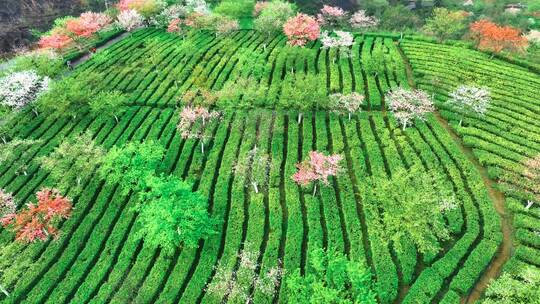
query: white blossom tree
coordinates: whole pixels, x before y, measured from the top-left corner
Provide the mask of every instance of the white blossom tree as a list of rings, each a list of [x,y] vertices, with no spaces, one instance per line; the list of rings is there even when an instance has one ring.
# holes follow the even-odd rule
[[[120,13],[117,18],[117,25],[121,28],[129,32],[141,27],[144,25],[144,17],[138,12],[137,11],[132,9],[133,10],[125,10],[121,12]]]
[[[201,152],[204,153],[204,144],[207,139],[205,132],[208,123],[212,120],[220,118],[220,113],[216,111],[211,111],[204,107],[200,106],[192,107],[194,106],[186,106],[180,113],[180,120],[177,126],[177,128],[181,135],[185,139],[196,139],[200,140],[201,146]]]
[[[0,188],[0,220],[6,216],[12,214],[16,213],[16,204],[14,199],[11,193],[6,192],[5,190]]]
[[[42,77],[32,70],[17,72],[8,75],[0,79],[0,104],[15,110],[17,110],[31,103],[44,92],[48,90],[50,79],[47,77]]]
[[[379,20],[375,17],[366,15],[366,14],[365,10],[360,10],[355,13],[352,16],[349,21],[351,26],[352,27],[358,29],[364,29],[374,27],[378,25],[379,24]]]
[[[434,111],[434,107],[432,101],[427,93],[421,90],[408,90],[400,87],[400,88],[388,93],[385,98],[389,105],[390,110],[404,130],[408,125],[413,123],[415,119],[424,120],[427,114]]]
[[[473,112],[479,115],[484,115],[491,101],[490,94],[487,88],[483,88],[471,86],[461,85],[454,91],[450,94],[451,98],[449,101],[453,105],[460,110],[460,119],[459,123],[460,127],[462,124],[464,113],[469,112]]]
[[[256,270],[260,269],[261,265],[257,261],[259,253],[248,249],[244,249],[237,255],[240,262],[237,270],[233,270],[225,264],[220,264],[217,268],[213,281],[207,287],[207,292],[220,300],[226,297],[229,303],[252,303],[252,294],[251,289],[259,292],[271,298],[275,294],[277,287],[284,272],[282,268],[275,267],[268,270],[257,275]]]
[[[349,46],[350,48],[354,43],[354,36],[349,32],[336,30],[331,32],[323,31],[320,37],[320,40],[322,44],[321,48],[324,49],[332,48],[336,48],[348,56],[350,52]]]
[[[267,172],[270,165],[270,158],[268,154],[263,151],[256,146],[245,155],[240,157],[235,166],[234,169],[235,176],[240,177],[243,181],[247,181],[246,186],[250,184],[253,186],[255,192],[258,193],[259,191],[259,186],[264,186],[267,182],[269,177]]]
[[[359,112],[360,108],[364,101],[364,96],[356,92],[353,92],[349,94],[344,94],[338,93],[330,95],[330,99],[332,111],[339,114],[343,114],[348,113],[348,118],[350,121],[352,113]]]

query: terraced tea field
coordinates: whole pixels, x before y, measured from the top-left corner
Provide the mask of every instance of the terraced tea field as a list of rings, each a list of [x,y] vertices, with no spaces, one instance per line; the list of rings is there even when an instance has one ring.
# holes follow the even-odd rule
[[[199,243],[198,249],[179,248],[171,255],[134,237],[137,226],[134,199],[92,172],[82,172],[84,191],[73,198],[74,214],[61,225],[62,234],[58,240],[17,246],[12,251],[13,268],[19,259],[37,262],[9,287],[14,293],[1,303],[217,303],[221,300],[206,292],[205,286],[214,280],[217,264],[233,269],[238,268],[238,252],[249,247],[259,252],[257,274],[279,265],[287,271],[305,270],[310,249],[333,247],[372,269],[380,303],[457,303],[484,290],[486,281],[498,273],[503,263],[510,272],[513,265],[525,263],[540,268],[540,210],[537,205],[525,210],[527,190],[519,188],[522,159],[540,154],[540,104],[536,95],[540,90],[540,77],[533,72],[474,51],[407,39],[399,45],[393,37],[358,35],[348,55],[336,50],[321,50],[319,41],[300,51],[287,47],[285,36],[268,37],[246,29],[224,38],[202,31],[185,40],[162,31],[145,28],[103,50],[75,69],[71,77],[82,79],[91,72],[100,74],[103,88],[120,90],[130,95],[131,104],[119,120],[82,114],[73,119],[36,116],[30,112],[12,130],[11,137],[41,139],[33,149],[19,151],[18,164],[4,164],[0,170],[0,186],[16,195],[19,202],[29,201],[37,189],[50,182],[50,177],[33,160],[51,152],[66,136],[90,129],[96,142],[108,149],[132,141],[154,140],[167,150],[159,171],[193,181],[193,188],[208,197],[208,211],[220,221],[219,233]],[[441,243],[443,250],[435,255],[419,254],[412,242],[404,242],[401,254],[378,238],[375,232],[381,224],[380,207],[366,199],[369,176],[389,178],[398,170],[416,165],[445,174],[445,185],[462,204],[439,218],[450,228],[451,238]],[[194,87],[205,87],[214,90],[254,74],[261,87],[268,87],[265,104],[236,110],[205,129],[211,139],[202,152],[196,139],[183,139],[175,129],[183,94]],[[316,75],[328,93],[357,91],[367,96],[363,111],[349,119],[324,110],[306,112],[299,124],[296,111],[275,110],[283,101],[286,84],[303,75]],[[416,86],[434,93],[440,113],[403,131],[386,108],[384,93],[398,87]],[[343,154],[346,170],[314,196],[292,181],[296,166],[312,150]],[[494,101],[485,117],[466,117],[462,126],[458,126],[454,110],[445,104],[449,93],[467,77],[475,77],[491,88]],[[270,154],[269,185],[256,194],[232,173],[236,159],[256,146]],[[365,71],[366,63],[379,48],[384,53],[385,65],[375,74]],[[281,283],[274,299],[254,291],[254,303],[285,302],[288,293]],[[516,172],[512,188],[493,184],[502,169]],[[26,164],[28,175],[17,175],[10,168]],[[0,243],[8,244],[13,236],[2,229]],[[505,205],[516,212],[512,223]],[[152,61],[151,70],[140,63]],[[505,190],[506,199],[497,189]]]

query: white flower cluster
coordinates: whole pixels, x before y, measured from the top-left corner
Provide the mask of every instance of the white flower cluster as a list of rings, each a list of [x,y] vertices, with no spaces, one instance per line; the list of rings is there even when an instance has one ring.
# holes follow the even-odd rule
[[[365,28],[374,27],[378,25],[379,21],[376,17],[372,16],[367,16],[365,11],[364,10],[360,10],[355,13],[351,16],[350,23],[353,28]]]
[[[354,42],[354,36],[349,32],[335,30],[332,35],[327,31],[323,31],[320,38],[322,44],[322,48],[324,49],[337,47],[338,48],[346,48],[352,46]]]
[[[186,4],[185,6],[187,10],[189,13],[193,12],[201,14],[206,15],[210,14],[210,10],[209,6],[206,2],[205,0],[186,0]]]
[[[449,101],[465,110],[471,110],[479,114],[484,114],[491,100],[489,92],[487,89],[478,87],[462,85],[449,95],[453,98]]]
[[[180,18],[185,18],[188,13],[188,9],[184,5],[176,4],[170,6],[166,8],[158,15],[151,19],[150,23],[151,25],[166,28],[172,20]]]
[[[123,11],[118,15],[117,20],[117,25],[128,32],[143,26],[144,24],[144,17],[139,13],[135,10],[131,9],[133,10],[127,10]]]
[[[39,95],[48,90],[50,79],[47,77],[41,77],[34,71],[30,70],[28,71],[16,72],[8,75],[0,79],[0,104],[15,109],[19,109],[33,102]]]

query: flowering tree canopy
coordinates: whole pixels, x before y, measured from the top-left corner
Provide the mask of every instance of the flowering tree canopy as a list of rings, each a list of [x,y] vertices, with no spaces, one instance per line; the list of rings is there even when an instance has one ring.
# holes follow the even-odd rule
[[[135,10],[125,10],[121,12],[120,13],[117,18],[117,23],[119,27],[127,31],[131,31],[138,28],[143,26],[144,18],[144,17]]]
[[[79,37],[83,37],[87,38],[91,36],[95,33],[111,23],[111,18],[103,13],[86,12],[81,14],[79,18],[68,20],[66,23],[66,27],[67,31]]]
[[[201,142],[201,149],[204,153],[204,141],[207,139],[204,133],[207,123],[214,119],[220,118],[219,112],[215,111],[211,111],[204,107],[200,106],[193,107],[191,106],[187,106],[180,112],[180,120],[177,128],[181,135],[185,139],[190,138],[195,139],[199,139]]]
[[[238,21],[239,20],[234,20],[226,18],[223,18],[222,21],[217,23],[216,26],[216,35],[221,35],[223,36],[228,35],[240,29],[240,25]]]
[[[35,101],[37,97],[48,90],[50,78],[46,77],[40,77],[33,69],[28,71],[16,72],[8,75],[0,79],[0,104],[13,109],[19,109]]]
[[[461,85],[453,92],[449,95],[452,97],[449,101],[461,110],[467,112],[473,112],[482,115],[486,112],[488,106],[491,100],[489,92],[486,88],[480,88],[478,87]],[[460,127],[463,119],[463,113],[460,120]]]
[[[342,24],[347,18],[347,14],[342,8],[334,6],[324,5],[320,12],[317,16],[317,20],[321,26],[328,27],[332,27],[330,28],[336,27]]]
[[[528,45],[527,38],[521,35],[521,33],[519,29],[508,26],[500,26],[488,20],[482,19],[471,24],[470,27],[471,36],[476,42],[479,49],[484,50],[491,51],[495,53],[499,53],[504,50],[513,52],[518,51],[524,51]]]
[[[526,183],[525,188],[530,189],[529,192],[528,208],[530,208],[533,203],[540,204],[540,154],[535,157],[530,158],[525,161],[525,169],[523,173],[526,179]]]
[[[320,27],[317,21],[313,17],[300,13],[294,17],[290,18],[284,25],[283,27],[285,35],[288,37],[289,41],[288,43],[293,46],[304,46],[309,41],[315,40],[319,37],[320,33]]]
[[[45,188],[36,193],[37,200],[37,204],[29,203],[26,208],[22,210],[17,214],[13,213],[2,218],[1,223],[4,227],[16,234],[16,240],[29,243],[37,241],[45,241],[51,236],[58,236],[58,230],[56,226],[60,220],[69,218],[71,214],[72,205],[70,200],[62,196],[58,190]]]
[[[271,298],[276,292],[284,272],[283,268],[274,267],[257,275],[256,271],[262,267],[258,262],[259,252],[248,249],[243,249],[238,255],[239,265],[237,269],[233,270],[226,264],[220,264],[217,268],[216,273],[212,281],[207,288],[207,293],[220,300],[227,296],[229,302],[234,303],[251,303],[253,300],[252,296],[253,290]],[[248,243],[247,247],[252,247]]]
[[[39,41],[38,44],[40,48],[49,48],[53,49],[60,50],[65,48],[74,42],[72,38],[66,34],[60,33],[54,33],[54,32],[49,35],[41,36]]]
[[[162,0],[121,0],[117,5],[118,9],[122,12],[124,11],[135,10],[139,13],[146,18],[150,17],[159,13],[166,7],[166,3]]]
[[[261,13],[271,2],[263,1],[257,1],[254,7],[253,13],[253,17],[258,17]]]
[[[182,19],[178,18],[171,20],[167,28],[167,32],[172,33],[181,34],[182,32],[182,26],[181,28],[182,23]]]
[[[320,38],[322,45],[322,49],[331,48],[339,48],[348,51],[348,48],[353,45],[354,41],[354,37],[350,32],[340,31],[337,30],[330,33],[327,31],[323,31]]]
[[[375,17],[366,15],[366,14],[365,10],[360,10],[355,13],[352,16],[349,21],[352,28],[363,29],[377,26],[379,24],[379,20]]]
[[[385,95],[385,98],[389,105],[389,107],[400,124],[405,128],[416,119],[424,120],[427,113],[434,112],[434,107],[432,101],[426,92],[419,90],[407,90],[401,87]]]
[[[245,183],[247,188],[250,182],[257,194],[259,191],[259,186],[265,186],[269,178],[268,174],[268,170],[270,165],[270,159],[269,155],[260,149],[255,147],[245,155],[240,157],[236,163],[234,169],[235,176],[243,181],[249,181],[249,183]]]
[[[351,114],[356,112],[360,110],[360,108],[364,101],[364,96],[356,92],[353,92],[349,94],[344,94],[338,93],[330,95],[330,99],[332,111],[339,113],[339,114],[348,113],[350,121]]]
[[[11,193],[5,192],[5,190],[1,189],[0,190],[0,220],[6,216],[11,214],[15,214],[16,212],[16,207],[17,207],[14,199]]]
[[[307,159],[296,165],[298,171],[291,178],[298,184],[305,187],[314,182],[321,182],[325,185],[329,185],[328,176],[335,176],[343,170],[339,164],[343,157],[341,155],[337,154],[327,156],[320,152],[314,151],[310,151]],[[316,187],[314,187],[314,195],[316,191]]]

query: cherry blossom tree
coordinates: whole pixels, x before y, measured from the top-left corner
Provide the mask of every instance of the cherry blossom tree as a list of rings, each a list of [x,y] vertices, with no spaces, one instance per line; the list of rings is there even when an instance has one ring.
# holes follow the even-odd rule
[[[240,25],[238,21],[226,18],[222,20],[217,22],[216,27],[216,35],[226,36],[240,29]]]
[[[16,203],[11,193],[6,192],[4,189],[0,189],[0,219],[3,218],[8,215],[16,213]]]
[[[175,33],[180,35],[183,33],[182,26],[183,21],[179,18],[177,18],[172,20],[171,20],[167,28],[167,32],[171,33]]]
[[[320,35],[320,27],[318,22],[313,17],[300,13],[293,17],[287,20],[283,27],[284,33],[288,37],[289,41],[289,45],[294,46],[299,46],[303,47],[308,41],[312,41],[317,39]]]
[[[17,213],[8,214],[1,219],[0,224],[9,230],[15,233],[17,241],[29,243],[47,240],[50,236],[57,237],[59,232],[56,227],[60,220],[69,218],[71,214],[72,204],[69,199],[61,195],[59,190],[45,188],[36,193],[37,200],[37,204],[28,203],[26,208]]]
[[[322,45],[322,49],[334,48],[338,48],[342,53],[348,56],[350,52],[349,46],[350,48],[354,43],[354,39],[353,35],[349,32],[335,30],[331,34],[327,31],[323,31],[320,38]]]
[[[32,70],[29,71],[15,72],[0,79],[0,104],[13,109],[18,110],[29,104],[33,103],[40,95],[48,90],[50,79],[47,77],[42,77]]]
[[[348,14],[342,8],[334,6],[324,5],[320,12],[317,16],[317,20],[321,26],[330,28],[334,28],[342,25],[347,18],[348,18]]]
[[[253,17],[258,17],[261,13],[270,3],[271,2],[263,1],[257,1],[255,4],[253,12]]]
[[[48,48],[57,50],[61,50],[67,47],[73,43],[74,41],[69,35],[62,33],[56,32],[55,34],[54,30],[50,35],[47,35],[41,36],[38,45],[41,48]]]
[[[211,111],[204,107],[200,106],[192,107],[194,106],[187,106],[180,112],[180,121],[177,126],[177,128],[181,135],[185,139],[196,139],[200,140],[201,144],[201,152],[204,153],[204,144],[207,139],[205,132],[206,127],[209,122],[220,117],[220,113],[216,111]]]
[[[353,92],[349,94],[344,94],[338,93],[330,95],[330,101],[332,105],[332,110],[337,113],[341,114],[348,113],[348,119],[351,120],[351,114],[359,111],[364,101],[364,96],[356,92]]]
[[[235,176],[245,182],[246,188],[250,183],[253,187],[255,193],[259,193],[259,186],[264,186],[268,181],[268,171],[270,164],[270,159],[269,155],[257,147],[256,146],[245,155],[240,157],[236,163],[234,169]]]
[[[329,185],[328,177],[335,176],[342,171],[342,167],[339,164],[343,157],[341,155],[337,154],[327,156],[320,152],[316,151],[310,151],[307,159],[302,162],[297,164],[296,166],[298,170],[292,177],[295,182],[301,186],[306,187],[313,182],[314,183],[313,195],[315,195],[317,188],[317,183],[321,183],[325,185]]]
[[[92,35],[111,23],[111,18],[105,14],[102,13],[87,12],[80,14],[80,17],[66,21],[66,27],[67,31],[73,34],[78,37],[82,37],[87,38],[92,36]]]
[[[364,29],[368,28],[375,27],[379,24],[379,19],[373,16],[367,16],[365,10],[360,10],[353,14],[349,21],[352,28],[360,29]]]
[[[239,264],[238,269],[234,270],[226,264],[221,264],[217,267],[215,275],[212,281],[207,287],[207,292],[220,300],[226,297],[230,303],[252,303],[252,289],[269,297],[273,297],[279,284],[280,280],[284,273],[284,269],[277,267],[271,268],[267,271],[257,275],[256,270],[262,267],[257,261],[259,253],[248,249],[244,249],[238,254]]]
[[[426,92],[419,90],[407,90],[401,87],[389,93],[385,96],[385,98],[389,105],[390,110],[394,115],[397,120],[402,126],[403,130],[416,119],[425,120],[425,116],[429,113],[434,111],[434,107],[432,101]]]
[[[117,25],[128,32],[141,27],[144,25],[144,17],[135,10],[123,10],[125,11],[121,11],[117,18]]]
[[[459,109],[461,117],[459,123],[461,127],[463,119],[464,112],[473,112],[479,115],[484,115],[488,107],[491,100],[490,95],[488,89],[471,86],[461,85],[454,91],[450,94],[451,98],[449,102]]]

